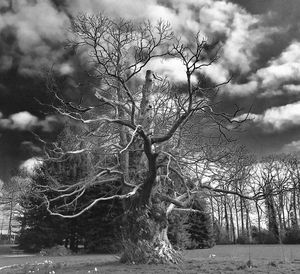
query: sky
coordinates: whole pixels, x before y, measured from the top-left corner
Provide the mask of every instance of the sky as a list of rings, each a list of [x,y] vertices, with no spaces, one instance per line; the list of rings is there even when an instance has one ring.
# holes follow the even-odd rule
[[[248,112],[251,119],[243,126],[243,130],[238,137],[248,148],[251,152],[263,155],[272,153],[295,152],[300,150],[300,0],[223,0],[108,0],[0,0],[0,7],[0,180],[7,181],[19,167],[33,166],[35,155],[40,155],[41,151],[34,142],[30,130],[40,134],[55,136],[60,129],[60,117],[47,113],[37,100],[47,101],[49,96],[45,82],[45,75],[50,68],[66,79],[64,88],[71,93],[80,85],[79,72],[82,64],[63,45],[70,34],[68,30],[71,16],[81,13],[94,13],[101,12],[113,17],[122,17],[134,20],[148,19],[154,22],[162,18],[170,22],[175,31],[184,38],[189,33],[198,31],[208,40],[219,40],[222,47],[219,61],[202,72],[213,82],[219,83],[233,76],[231,82],[219,91],[219,97],[224,109],[230,111],[235,103]],[[158,73],[168,75],[170,81],[179,81],[183,76],[178,63],[171,60],[163,62],[159,61],[151,63],[151,69]],[[241,119],[246,115],[242,113],[237,119]]]

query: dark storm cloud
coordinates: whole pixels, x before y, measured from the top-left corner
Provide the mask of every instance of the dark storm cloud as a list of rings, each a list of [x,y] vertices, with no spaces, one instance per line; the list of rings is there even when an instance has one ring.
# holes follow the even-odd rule
[[[66,38],[67,28],[69,24],[69,16],[50,1],[36,1],[30,0],[10,1],[0,1],[0,117],[0,179],[8,180],[12,171],[17,169],[20,163],[38,152],[35,147],[31,146],[33,154],[28,152],[29,146],[24,150],[23,141],[31,142],[33,135],[29,131],[53,133],[57,130],[57,118],[52,115],[45,115],[45,109],[34,98],[48,102],[49,95],[46,88],[44,76],[49,67],[54,66],[55,72],[62,76],[72,72],[63,48],[62,43]]]

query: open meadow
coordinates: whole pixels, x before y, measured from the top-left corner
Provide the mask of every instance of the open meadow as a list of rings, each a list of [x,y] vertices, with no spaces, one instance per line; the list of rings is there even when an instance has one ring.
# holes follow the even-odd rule
[[[58,273],[62,274],[81,273],[178,273],[260,273],[300,273],[300,245],[219,245],[210,249],[194,250],[184,251],[184,263],[177,265],[126,265],[118,263],[118,255],[82,255],[51,257],[34,256],[20,257],[13,257],[5,255],[0,255],[0,273],[15,273],[19,274],[24,273]],[[15,265],[12,267],[5,267],[10,265]]]

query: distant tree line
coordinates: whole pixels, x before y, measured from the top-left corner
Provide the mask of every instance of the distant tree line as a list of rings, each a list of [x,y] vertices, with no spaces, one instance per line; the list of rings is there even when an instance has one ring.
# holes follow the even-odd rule
[[[240,171],[241,175],[240,179],[233,184],[229,185],[224,182],[224,188],[239,188],[245,195],[250,194],[256,199],[247,199],[241,196],[233,195],[222,195],[210,196],[211,213],[214,217],[216,238],[217,243],[246,243],[269,244],[275,243],[300,244],[300,231],[299,226],[300,210],[300,161],[296,156],[290,155],[270,155],[257,161],[253,160],[243,167]]]

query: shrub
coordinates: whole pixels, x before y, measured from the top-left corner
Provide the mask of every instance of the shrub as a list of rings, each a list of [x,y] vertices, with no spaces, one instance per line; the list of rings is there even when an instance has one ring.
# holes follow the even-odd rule
[[[283,239],[283,243],[286,244],[300,244],[300,229],[298,228],[289,228],[288,230],[287,228],[285,235]]]
[[[169,222],[168,237],[174,248],[179,249],[185,249],[191,247],[192,243],[190,236],[190,234],[188,231],[189,226],[188,221],[188,215],[185,213],[173,211],[169,218]]]
[[[212,221],[207,205],[205,198],[198,196],[193,200],[192,208],[199,211],[191,212],[188,219],[189,223],[188,231],[190,235],[191,244],[188,248],[192,249],[199,248],[211,248],[215,243],[214,231]]]
[[[219,225],[217,221],[215,221],[213,225],[214,235],[215,243],[218,244],[230,244],[232,243],[229,238],[229,236],[225,229],[221,226]]]
[[[253,243],[258,244],[278,244],[278,238],[271,232],[265,229],[263,229],[260,231],[257,230],[252,228],[252,235]]]
[[[250,242],[249,236],[247,232],[243,232],[245,233],[240,233],[240,234],[236,241],[238,245],[239,244],[249,244]]]
[[[57,243],[62,243],[63,238],[57,233],[50,233],[54,231],[52,231],[49,233],[45,233],[45,231],[42,231],[35,228],[31,229],[27,229],[25,230],[20,234],[19,243],[19,247],[27,252],[34,252],[32,253],[38,252],[43,248],[48,248],[53,246]]]

